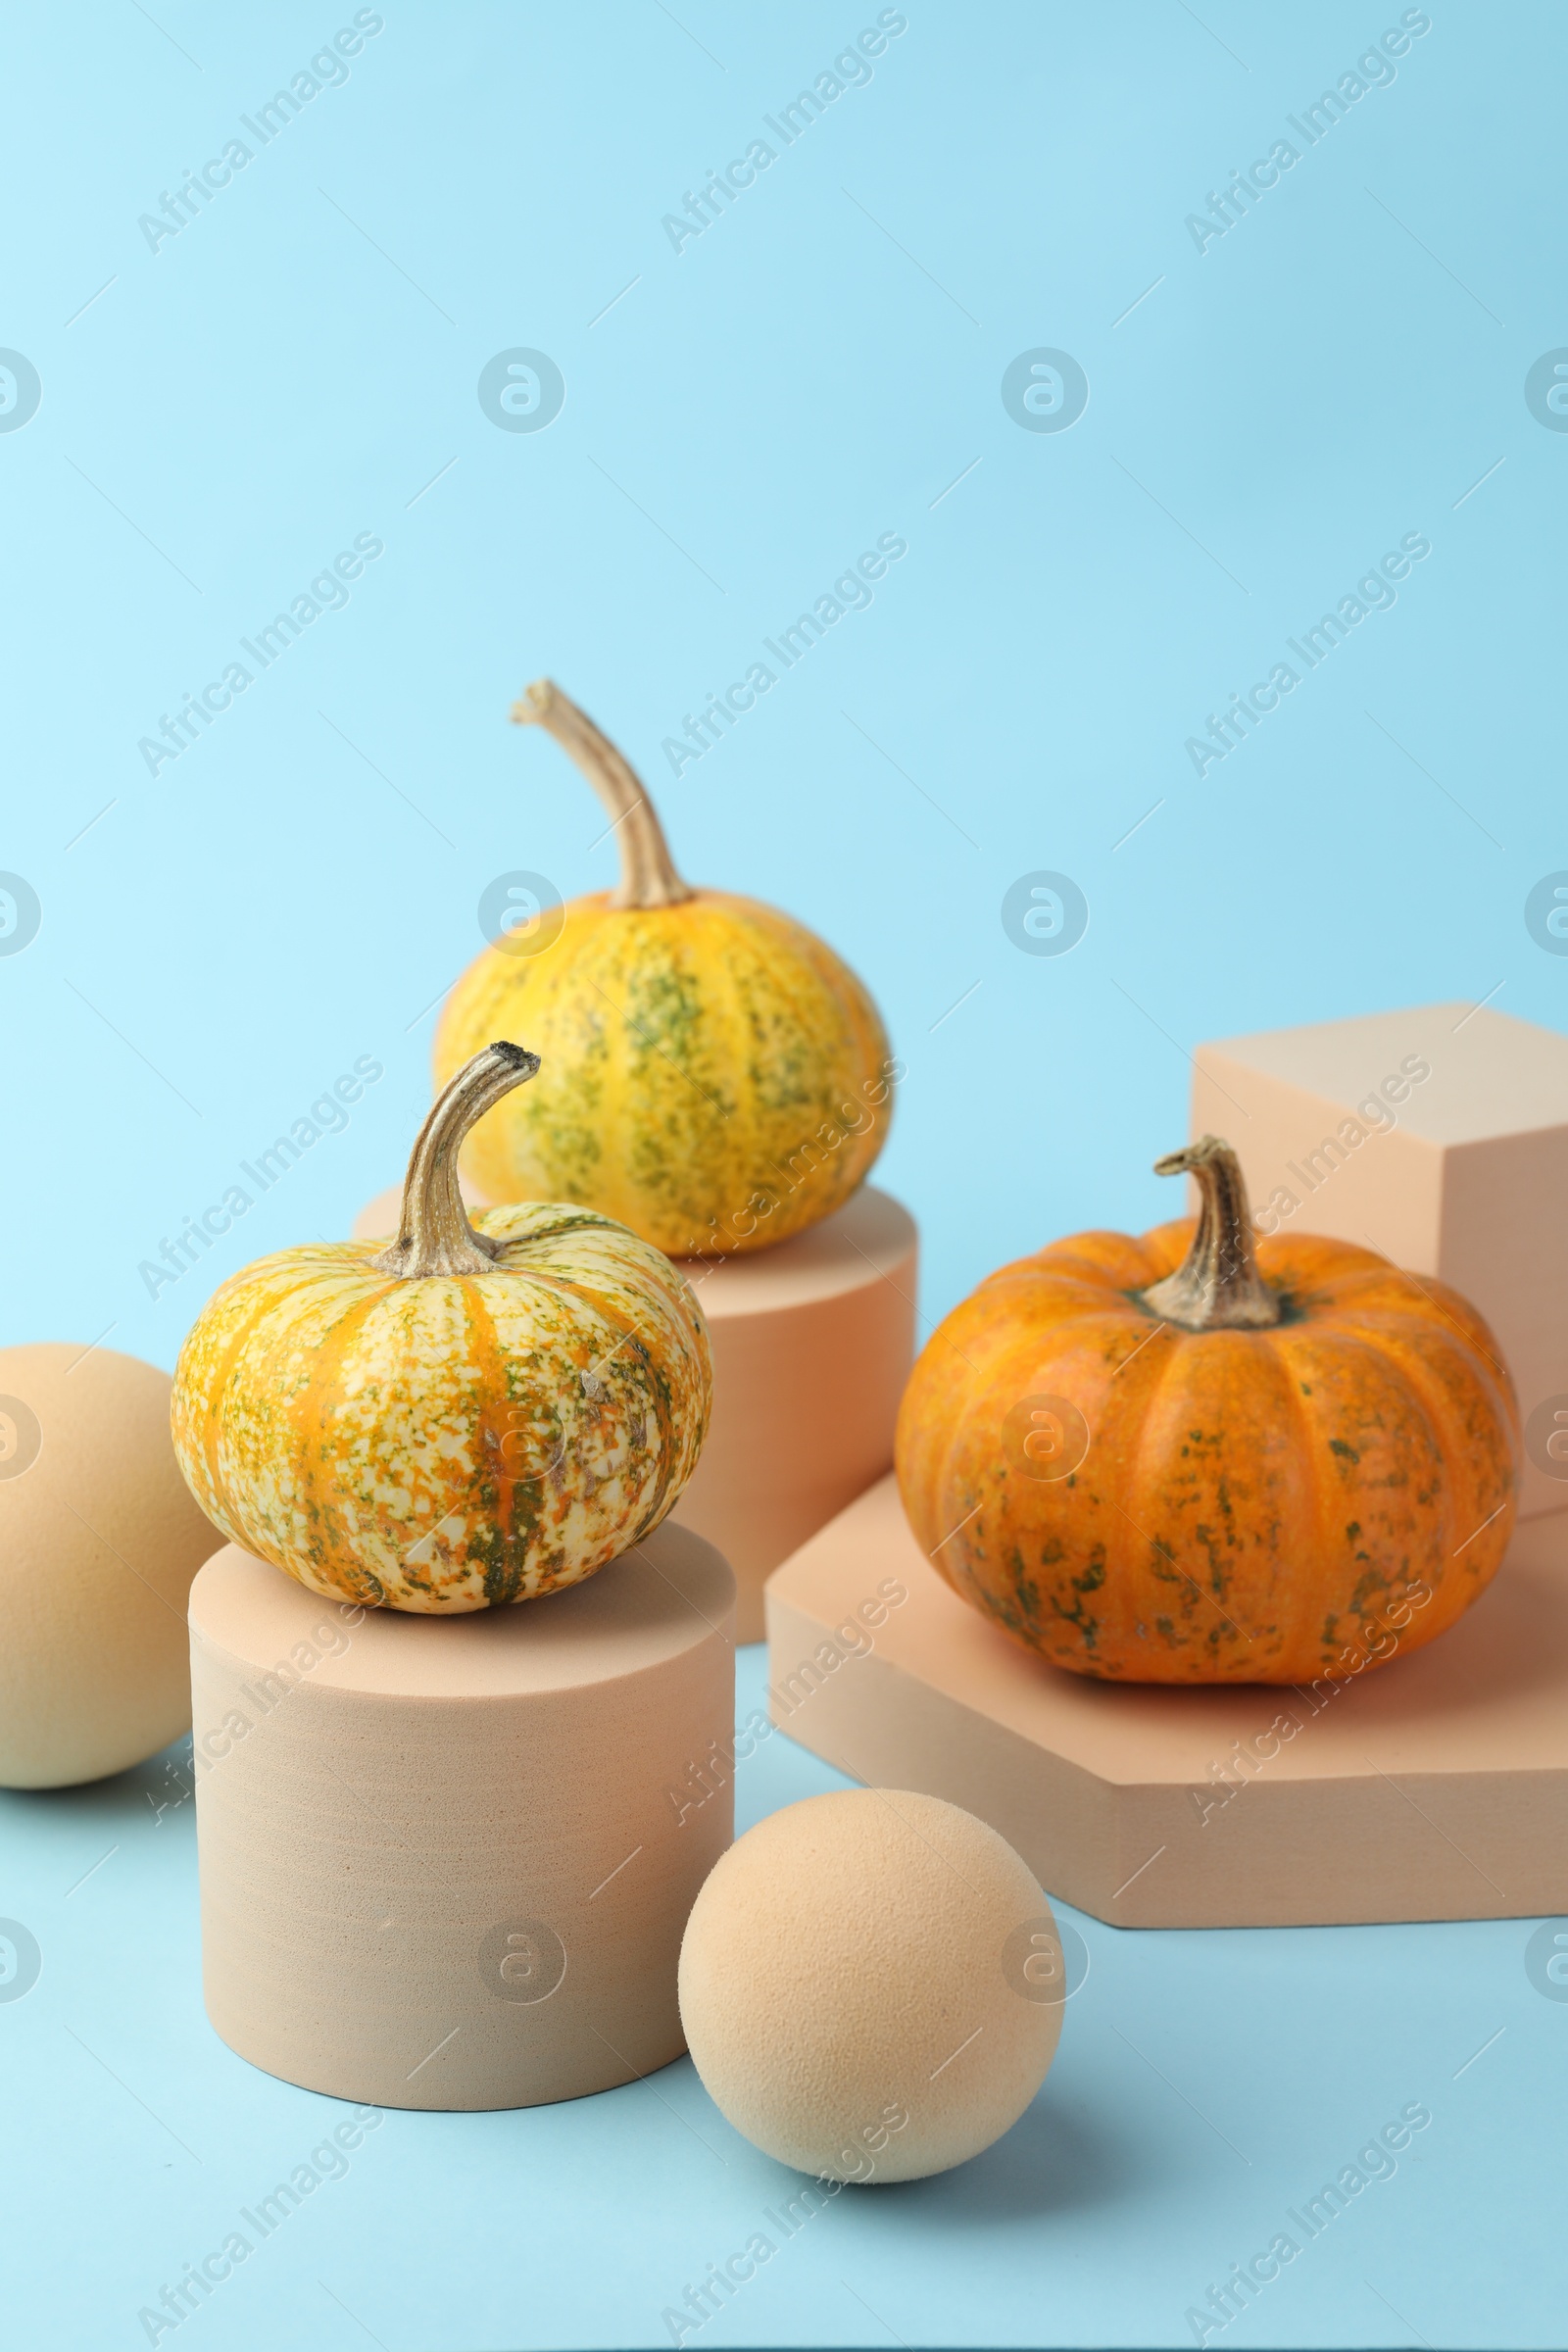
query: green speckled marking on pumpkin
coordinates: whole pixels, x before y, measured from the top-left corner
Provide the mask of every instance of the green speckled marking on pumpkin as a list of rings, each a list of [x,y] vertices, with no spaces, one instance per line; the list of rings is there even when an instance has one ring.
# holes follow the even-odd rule
[[[601,897],[572,902],[555,945],[534,958],[488,949],[454,989],[437,1033],[435,1063],[440,1084],[489,1036],[526,1034],[543,1058],[539,1078],[496,1106],[475,1126],[464,1149],[464,1168],[491,1199],[562,1198],[592,1203],[677,1254],[710,1247],[761,1246],[806,1228],[849,1198],[879,1152],[888,1126],[887,1039],[864,988],[823,943],[775,908],[706,891],[675,906],[610,910]],[[752,1236],[723,1238],[721,1228],[746,1212],[758,1193],[775,1201]],[[882,1087],[881,1104],[867,1102],[870,1086]]]
[[[706,1327],[692,1292],[665,1258],[609,1220],[580,1209],[529,1204],[482,1213],[475,1226],[506,1244],[492,1270],[473,1276],[386,1277],[369,1264],[378,1243],[327,1245],[281,1252],[247,1269],[219,1290],[188,1337],[176,1374],[172,1420],[176,1454],[201,1505],[229,1538],[322,1593],[431,1612],[463,1612],[576,1583],[659,1524],[691,1475],[706,1431],[711,1389]]]
[[[1178,1261],[1192,1230],[1183,1225],[1135,1241],[1107,1234],[1083,1234],[988,1278],[931,1339],[906,1394],[899,1438],[901,1490],[915,1534],[953,1586],[1053,1662],[1095,1677],[1231,1683],[1343,1677],[1418,1646],[1449,1624],[1499,1564],[1512,1519],[1517,1416],[1509,1382],[1482,1319],[1443,1285],[1414,1283],[1369,1253],[1312,1236],[1260,1243],[1259,1266],[1294,1298],[1298,1311],[1265,1333],[1182,1333],[1154,1339],[1132,1292]],[[1011,1476],[998,1434],[1018,1398],[1047,1390],[1073,1397],[1094,1436],[1076,1479],[1038,1483]],[[1081,1579],[1102,1562],[1090,1624]]]

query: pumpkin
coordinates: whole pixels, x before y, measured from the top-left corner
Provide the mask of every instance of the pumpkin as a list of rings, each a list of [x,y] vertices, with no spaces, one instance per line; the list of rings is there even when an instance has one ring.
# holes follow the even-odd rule
[[[1208,1136],[1156,1163],[1156,1173],[1195,1175],[1200,1213],[1135,1239],[1103,1230],[1077,1235],[997,1271],[944,1320],[917,1361],[901,1408],[895,1450],[901,1493],[913,1533],[954,1590],[1039,1656],[1081,1675],[1114,1681],[1203,1683],[1341,1681],[1422,1645],[1454,1622],[1497,1571],[1514,1522],[1520,1429],[1511,1380],[1483,1317],[1446,1284],[1400,1272],[1372,1250],[1306,1233],[1254,1240],[1242,1170],[1228,1144]]]
[[[413,1149],[397,1238],[289,1248],[246,1267],[218,1289],[191,1331],[177,1365],[171,1418],[178,1462],[202,1509],[231,1541],[324,1595],[428,1614],[453,1614],[537,1597],[580,1581],[647,1535],[670,1510],[696,1464],[710,1413],[711,1375],[705,1321],[685,1279],[651,1246],[591,1208],[541,1203],[488,1209],[470,1225],[457,1187],[457,1152],[471,1121],[539,1068],[537,1055],[503,1041],[474,1055],[442,1092]]]
[[[509,1099],[479,1122],[464,1150],[464,1174],[489,1200],[551,1198],[593,1205],[674,1255],[728,1255],[766,1248],[808,1228],[849,1200],[884,1144],[894,1069],[881,1020],[864,987],[823,941],[777,909],[745,897],[688,886],[679,876],[644,784],[592,721],[548,680],[530,686],[512,717],[547,728],[599,793],[620,845],[620,885],[542,911],[526,929],[496,938],[453,989],[438,1028],[433,1058],[438,1086],[488,1037],[520,1029],[536,1040],[546,1065],[538,1085]]]

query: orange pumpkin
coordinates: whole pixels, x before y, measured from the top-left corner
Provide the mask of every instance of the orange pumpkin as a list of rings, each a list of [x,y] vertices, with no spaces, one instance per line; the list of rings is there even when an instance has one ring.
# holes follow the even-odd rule
[[[940,1325],[916,1364],[900,1412],[896,1461],[906,1511],[920,1543],[954,1590],[1046,1660],[1088,1677],[1163,1683],[1293,1683],[1348,1677],[1427,1642],[1460,1616],[1499,1567],[1515,1518],[1520,1423],[1511,1380],[1483,1317],[1446,1284],[1400,1272],[1375,1252],[1307,1233],[1254,1240],[1240,1163],[1226,1143],[1207,1137],[1156,1163],[1157,1173],[1193,1172],[1200,1188],[1200,1214],[1135,1238],[1098,1230],[1059,1242],[992,1275]]]

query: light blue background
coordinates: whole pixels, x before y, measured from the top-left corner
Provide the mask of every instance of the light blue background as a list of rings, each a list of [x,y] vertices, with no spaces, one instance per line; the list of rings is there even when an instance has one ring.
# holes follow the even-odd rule
[[[1568,969],[1525,931],[1526,893],[1568,859],[1559,754],[1565,437],[1526,410],[1526,368],[1568,337],[1560,245],[1562,12],[1436,5],[1430,33],[1228,234],[1200,255],[1183,220],[1400,18],[1398,7],[910,5],[907,30],[713,226],[676,255],[660,221],[874,19],[869,5],[384,8],[384,31],[180,234],[153,253],[136,224],[354,14],[123,3],[10,16],[4,140],[10,231],[0,336],[41,373],[39,413],[0,444],[9,583],[0,860],[39,894],[39,935],[0,964],[10,1106],[2,1338],[96,1340],[169,1364],[209,1289],[250,1255],[346,1224],[399,1171],[425,1097],[433,1002],[479,948],[476,902],[497,873],[531,867],[569,895],[612,878],[599,811],[553,745],[505,723],[523,683],[553,673],[644,767],[690,875],[776,900],[838,945],[875,990],[909,1072],[879,1176],[920,1215],[930,1316],[1000,1261],[1079,1224],[1147,1224],[1177,1206],[1149,1164],[1185,1136],[1189,1052],[1203,1037],[1454,997],[1562,1027]],[[1123,1936],[1084,1922],[1096,1961],[1042,2101],[1001,2149],[948,2181],[840,2200],[695,2343],[1162,2344],[1189,2340],[1181,2313],[1408,2099],[1432,2106],[1432,2130],[1219,2343],[1539,2345],[1562,2341],[1563,2006],[1527,1984],[1524,1924],[1273,1935]],[[216,2042],[199,2012],[189,1809],[153,1821],[157,1765],[98,1791],[4,1801],[0,1910],[28,1920],[46,1952],[39,1987],[0,2013],[7,2112],[4,2322],[18,2344],[140,2342],[135,2307],[321,2135],[327,2106],[250,2072]],[[664,2341],[660,2307],[744,2238],[785,2177],[726,2132],[685,2064],[647,2087],[533,2115],[397,2119],[177,2339],[222,2346],[630,2345]],[[1199,781],[1183,744],[1410,530],[1433,554],[1246,743]],[[659,746],[885,531],[907,538],[907,558],[679,782]],[[179,760],[152,778],[135,747],[362,531],[386,553]],[[153,1300],[137,1269],[362,1054],[387,1075],[203,1261]],[[1088,935],[1064,957],[1022,956],[1001,927],[1004,891],[1039,868],[1068,872],[1090,901]],[[1074,354],[1092,393],[1069,432],[1020,431],[999,397],[1006,364],[1039,345]],[[514,345],[551,354],[567,396],[547,431],[499,432],[475,398],[480,368]],[[832,1779],[779,1737],[745,1777],[747,1818]]]

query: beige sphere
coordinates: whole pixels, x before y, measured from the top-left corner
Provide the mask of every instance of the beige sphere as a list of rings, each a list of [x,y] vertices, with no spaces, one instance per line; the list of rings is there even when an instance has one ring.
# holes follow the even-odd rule
[[[860,1789],[807,1798],[754,1826],[718,1862],[702,1887],[686,1928],[679,1965],[679,2004],[689,2047],[701,2079],[726,2119],[762,2151],[805,2172],[843,2180],[893,2181],[936,2174],[980,2153],[1013,2125],[1042,2085],[1061,2026],[1062,1954],[1049,1907],[1030,1870],[995,1830],[949,1802],[908,1791]]]
[[[170,1432],[171,1377],[141,1360],[101,1348],[42,1344],[0,1350],[0,1787],[40,1788],[87,1782],[139,1763],[189,1728],[191,1721],[186,1605],[193,1575],[222,1542],[194,1502],[178,1471]]]

